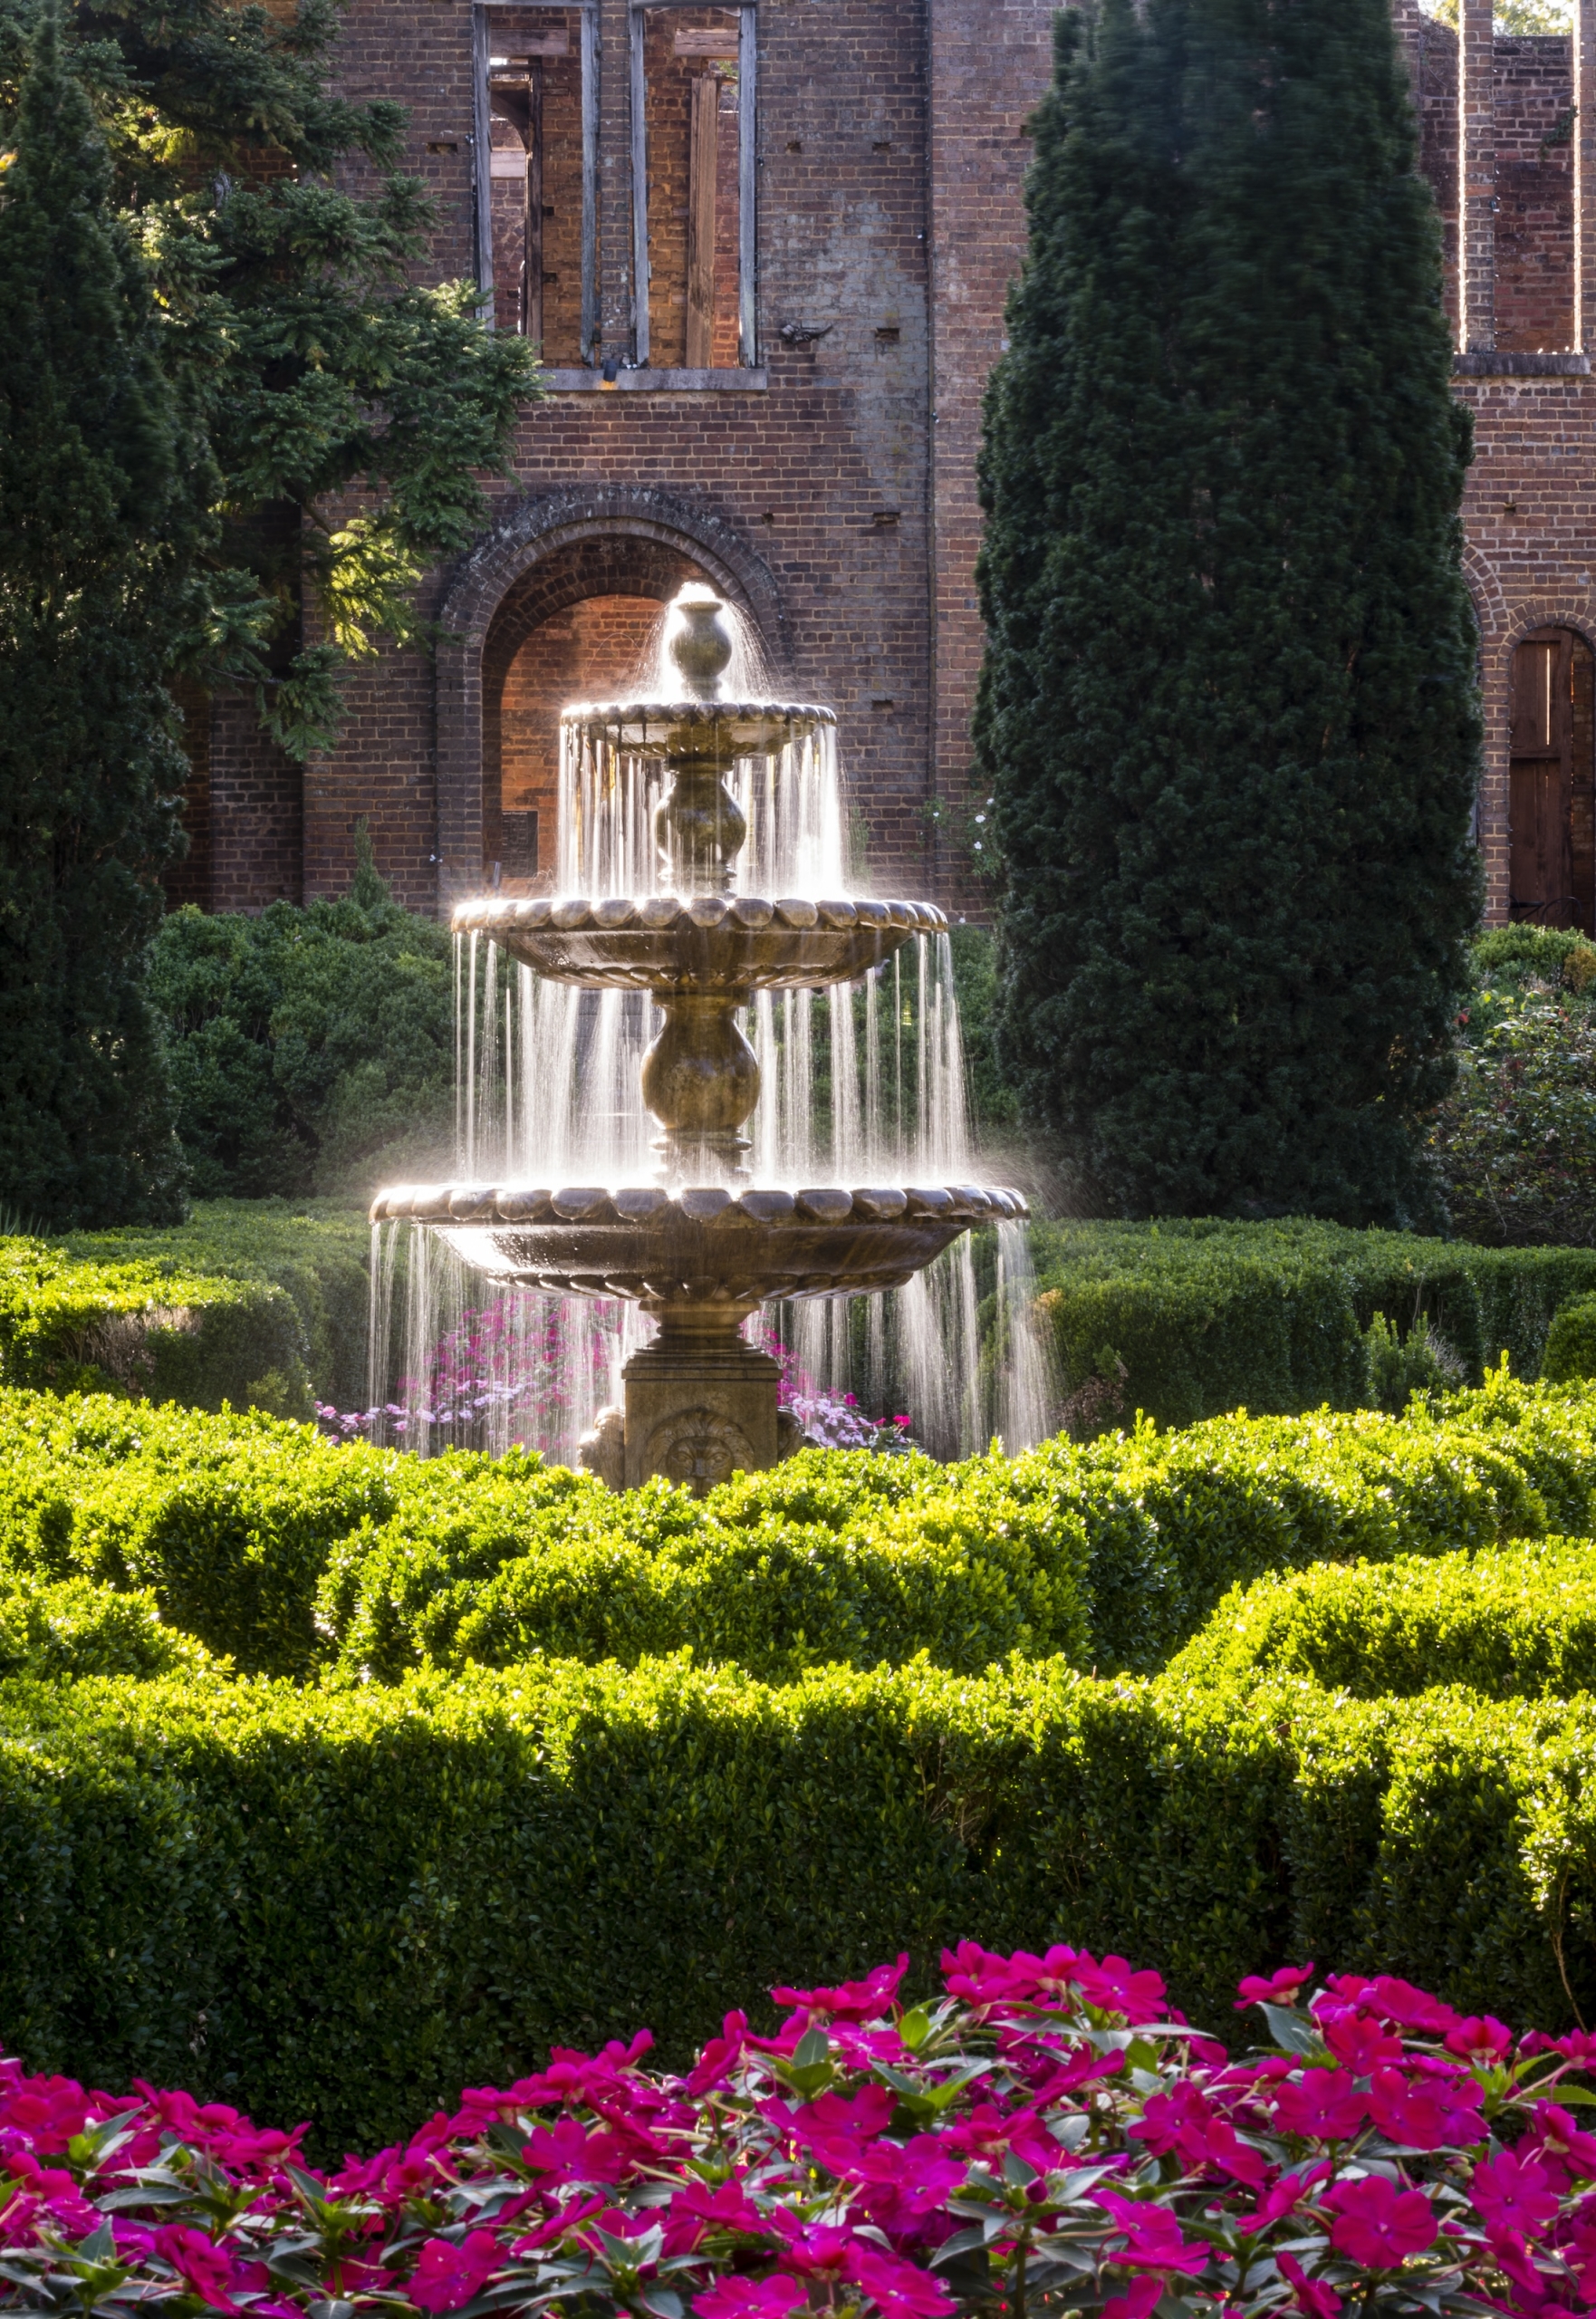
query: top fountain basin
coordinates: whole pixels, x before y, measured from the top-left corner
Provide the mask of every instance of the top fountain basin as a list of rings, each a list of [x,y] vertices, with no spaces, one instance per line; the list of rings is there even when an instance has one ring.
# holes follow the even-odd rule
[[[740,757],[773,755],[837,723],[834,711],[815,704],[690,698],[574,704],[562,711],[561,726],[623,750],[670,759],[695,758],[709,754],[728,765]]]
[[[914,935],[945,931],[947,916],[933,905],[915,901],[784,899],[716,896],[560,900],[479,898],[459,905],[453,922],[461,931],[483,933],[545,978],[591,987],[726,995],[737,1000],[749,990],[817,987],[857,978],[892,955]]]

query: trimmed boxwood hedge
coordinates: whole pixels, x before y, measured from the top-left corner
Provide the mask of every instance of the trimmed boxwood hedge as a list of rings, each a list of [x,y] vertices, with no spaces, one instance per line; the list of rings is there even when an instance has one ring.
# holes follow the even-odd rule
[[[1464,2006],[1556,2029],[1596,2003],[1590,1776],[1596,1738],[1593,1702],[1487,1704],[1466,1691],[1357,1703],[1280,1678],[1248,1696],[1173,1683],[1091,1680],[1052,1660],[967,1679],[928,1669],[817,1671],[785,1688],[657,1660],[630,1670],[551,1664],[334,1692],[209,1679],[0,1685],[0,1794],[7,1937],[0,1946],[0,2021],[33,2065],[111,2083],[139,2074],[274,2115],[314,2118],[322,2151],[377,2144],[468,2083],[507,2083],[558,2042],[587,2045],[648,2023],[680,2060],[733,2003],[766,2020],[772,1982],[832,1978],[907,1947],[922,1977],[941,1943],[969,1936],[1000,1948],[1066,1938],[1158,1966],[1192,2016],[1225,2033],[1236,1977],[1291,1957],[1403,1974]]]
[[[1170,1436],[1143,1429],[1083,1447],[1058,1439],[1014,1461],[985,1457],[945,1468],[927,1460],[809,1451],[771,1473],[733,1479],[699,1504],[662,1482],[615,1497],[590,1477],[519,1453],[498,1462],[465,1453],[428,1461],[330,1440],[256,1412],[217,1417],[101,1400],[0,1393],[0,1562],[39,1574],[154,1590],[164,1617],[252,1674],[302,1675],[332,1660],[349,1676],[390,1679],[425,1660],[505,1662],[537,1652],[597,1660],[684,1650],[783,1679],[814,1663],[878,1664],[914,1658],[971,1672],[1012,1654],[1064,1653],[1080,1666],[1153,1671],[1198,1629],[1227,1588],[1275,1571],[1596,1529],[1596,1397],[1496,1381],[1398,1421],[1369,1412],[1287,1419],[1225,1419]]]
[[[279,1288],[292,1302],[299,1316],[303,1360],[313,1392],[341,1410],[365,1406],[370,1230],[364,1210],[328,1200],[301,1202],[267,1198],[197,1202],[187,1223],[178,1227],[138,1227],[70,1235],[60,1245],[71,1256],[97,1264],[150,1263],[163,1271],[262,1283]],[[221,1394],[210,1393],[199,1405],[219,1408]]]
[[[1300,1219],[1255,1225],[1216,1219],[1162,1219],[1156,1224],[1074,1223],[1034,1227],[1033,1247],[1043,1305],[1053,1324],[1072,1425],[1078,1433],[1119,1426],[1142,1410],[1164,1425],[1183,1426],[1230,1410],[1285,1414],[1322,1405],[1350,1410],[1373,1400],[1367,1334],[1378,1313],[1405,1339],[1420,1318],[1457,1384],[1479,1383],[1505,1351],[1515,1376],[1538,1377],[1552,1318],[1571,1297],[1596,1293],[1596,1249],[1496,1248]]]
[[[284,1290],[261,1279],[221,1278],[153,1260],[103,1264],[75,1259],[58,1243],[14,1236],[0,1239],[0,1383],[63,1390],[110,1384],[128,1393],[206,1410],[256,1402],[292,1415],[310,1415],[310,1395],[298,1313]]]
[[[1473,1689],[1489,1697],[1566,1697],[1596,1689],[1596,1543],[1551,1536],[1510,1548],[1348,1566],[1331,1564],[1231,1590],[1203,1629],[1164,1670],[1172,1681],[1236,1686],[1286,1673],[1361,1698],[1416,1694],[1442,1684]]]

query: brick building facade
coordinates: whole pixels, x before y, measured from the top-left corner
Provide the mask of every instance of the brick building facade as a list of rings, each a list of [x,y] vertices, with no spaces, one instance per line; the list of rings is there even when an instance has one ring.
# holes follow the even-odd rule
[[[297,769],[256,735],[245,704],[219,700],[195,720],[192,849],[173,896],[233,910],[341,890],[351,878],[356,821],[369,821],[379,865],[410,907],[442,909],[487,880],[545,883],[552,867],[555,717],[562,700],[612,693],[630,676],[662,605],[687,578],[709,579],[742,606],[780,688],[836,706],[858,842],[878,886],[958,900],[969,799],[967,726],[981,641],[973,593],[980,401],[1022,245],[1025,123],[1049,72],[1051,0],[350,0],[341,69],[350,96],[397,95],[410,107],[409,164],[437,197],[438,275],[477,274],[497,325],[542,337],[552,392],[521,419],[510,480],[493,485],[491,521],[468,554],[427,584],[441,639],[433,655],[390,653],[358,675],[339,751]],[[1492,38],[1489,0],[1461,0],[1462,38],[1394,0],[1446,236],[1460,393],[1476,411],[1477,452],[1466,505],[1469,574],[1480,621],[1489,739],[1479,821],[1493,916],[1592,921],[1591,673],[1596,608],[1596,0],[1576,0],[1574,40]]]

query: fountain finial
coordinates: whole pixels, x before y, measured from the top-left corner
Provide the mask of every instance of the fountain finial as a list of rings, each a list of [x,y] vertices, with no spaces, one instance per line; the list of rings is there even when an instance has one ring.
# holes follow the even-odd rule
[[[680,623],[667,645],[668,652],[683,679],[685,697],[697,701],[714,701],[721,698],[721,681],[735,654],[736,639],[725,601],[707,588],[695,585],[682,590],[673,603]]]

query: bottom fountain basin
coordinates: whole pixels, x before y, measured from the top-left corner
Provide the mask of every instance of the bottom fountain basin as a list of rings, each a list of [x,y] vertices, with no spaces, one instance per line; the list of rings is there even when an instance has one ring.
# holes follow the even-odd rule
[[[1015,1191],[969,1186],[729,1189],[718,1186],[687,1188],[444,1185],[395,1188],[378,1195],[371,1219],[407,1218],[435,1227],[466,1261],[495,1280],[565,1294],[632,1300],[660,1314],[694,1308],[727,1318],[752,1311],[765,1299],[870,1294],[903,1286],[973,1224],[1025,1217],[1025,1200]]]

